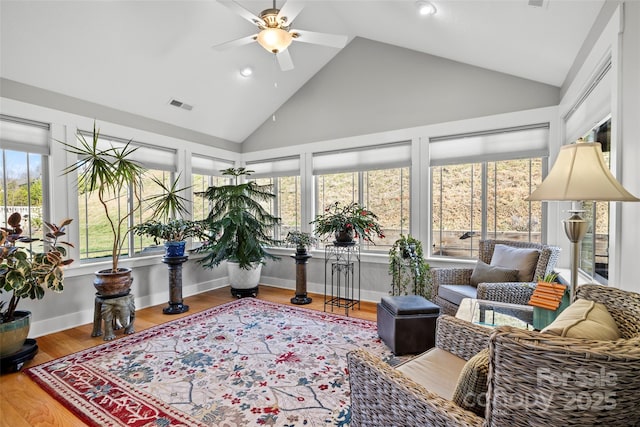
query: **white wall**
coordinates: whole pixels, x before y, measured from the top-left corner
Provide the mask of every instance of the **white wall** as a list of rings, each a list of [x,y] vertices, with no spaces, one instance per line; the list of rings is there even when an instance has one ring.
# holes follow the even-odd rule
[[[316,141],[323,141],[384,131],[445,122],[556,105],[559,100],[559,88],[533,81],[362,38],[356,38],[307,83],[275,113],[276,120],[268,120],[242,143],[244,153],[270,148],[283,147]]]

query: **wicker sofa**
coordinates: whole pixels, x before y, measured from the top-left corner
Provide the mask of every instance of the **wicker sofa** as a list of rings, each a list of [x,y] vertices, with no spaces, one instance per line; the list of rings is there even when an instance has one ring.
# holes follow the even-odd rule
[[[498,301],[507,303],[523,305],[527,304],[536,286],[536,279],[552,273],[561,252],[559,247],[527,242],[488,239],[479,241],[479,260],[490,265],[497,244],[515,248],[536,249],[540,251],[532,281],[524,282],[513,282],[479,283],[477,287],[472,285],[471,277],[475,269],[469,268],[433,268],[431,272],[433,285],[434,302],[441,307],[442,312],[454,316],[462,298],[477,298],[483,300]],[[530,323],[532,319],[524,319]]]
[[[507,327],[492,329],[482,327],[445,315],[439,318],[435,349],[467,360],[484,348],[489,347],[488,386],[484,418],[460,407],[447,396],[443,396],[414,380],[415,372],[405,366],[420,361],[428,352],[394,369],[361,349],[348,354],[351,391],[352,426],[510,426],[585,426],[596,425],[635,426],[640,418],[640,294],[597,285],[583,285],[578,290],[578,298],[599,302],[605,305],[618,327],[622,338],[614,341],[600,341],[563,337]],[[421,372],[422,378],[441,375],[441,368],[431,365],[431,372]]]

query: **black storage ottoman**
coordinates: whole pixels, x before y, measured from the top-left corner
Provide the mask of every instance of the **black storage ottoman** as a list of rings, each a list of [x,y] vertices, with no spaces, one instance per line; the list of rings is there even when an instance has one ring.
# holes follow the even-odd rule
[[[404,296],[385,296],[377,306],[377,319],[378,335],[391,349],[395,355],[412,354],[420,353],[435,346],[436,321],[440,313],[440,307],[421,296],[411,295]]]

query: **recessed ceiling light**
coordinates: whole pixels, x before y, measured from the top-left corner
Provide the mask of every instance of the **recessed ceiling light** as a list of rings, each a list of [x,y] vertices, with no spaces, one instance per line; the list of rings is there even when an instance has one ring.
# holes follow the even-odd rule
[[[253,73],[253,71],[251,67],[248,66],[241,69],[240,70],[240,75],[244,77],[250,77]]]
[[[416,8],[418,9],[418,13],[422,16],[428,16],[436,14],[437,10],[437,9],[434,4],[428,1],[420,0],[416,1]]]

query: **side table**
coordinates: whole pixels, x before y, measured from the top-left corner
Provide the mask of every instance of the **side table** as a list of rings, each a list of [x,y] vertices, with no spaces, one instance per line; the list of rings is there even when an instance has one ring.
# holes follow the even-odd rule
[[[325,247],[325,279],[324,302],[324,311],[329,305],[333,313],[333,307],[337,307],[344,308],[347,316],[350,308],[357,306],[360,308],[360,246],[353,244],[327,244]]]

